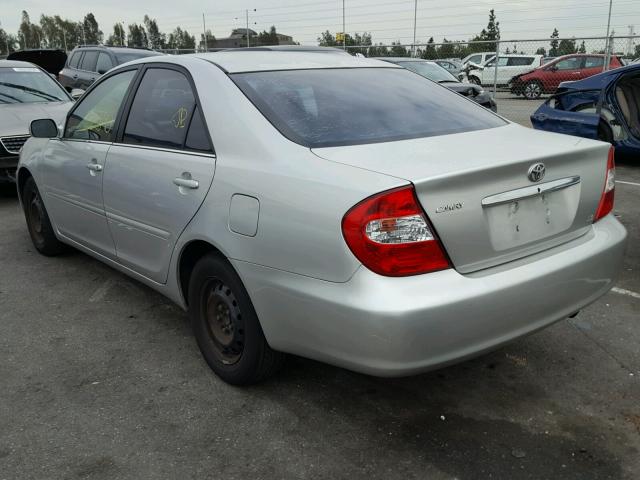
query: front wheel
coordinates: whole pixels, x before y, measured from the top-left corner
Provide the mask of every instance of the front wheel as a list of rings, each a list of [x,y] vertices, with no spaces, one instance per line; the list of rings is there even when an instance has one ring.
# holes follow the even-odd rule
[[[22,200],[24,211],[29,233],[35,248],[42,254],[46,256],[54,256],[62,253],[65,249],[65,245],[59,241],[56,237],[47,212],[33,177],[29,177],[26,181],[22,191]]]
[[[256,383],[276,373],[283,363],[285,355],[271,349],[267,343],[249,296],[236,272],[226,260],[218,255],[211,254],[202,258],[195,266],[189,282],[189,314],[196,339],[201,352],[211,369],[225,382],[236,385],[247,385]]]
[[[535,100],[539,98],[542,94],[542,87],[539,82],[535,81],[529,81],[524,87],[523,91],[523,95],[526,99],[531,100]]]

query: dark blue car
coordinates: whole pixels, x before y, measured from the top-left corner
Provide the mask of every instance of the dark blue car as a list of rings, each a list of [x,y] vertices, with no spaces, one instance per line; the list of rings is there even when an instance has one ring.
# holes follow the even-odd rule
[[[616,155],[640,158],[640,64],[634,64],[597,74],[584,80],[561,83],[555,94],[540,106],[531,117],[532,126],[537,129],[602,140],[613,144],[616,148]]]

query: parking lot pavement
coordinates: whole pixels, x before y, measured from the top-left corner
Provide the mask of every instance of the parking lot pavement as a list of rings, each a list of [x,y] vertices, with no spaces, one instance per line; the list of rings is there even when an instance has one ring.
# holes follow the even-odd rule
[[[640,468],[640,300],[631,294],[640,291],[640,252],[639,237],[640,167],[620,164],[618,180],[616,213],[631,233],[627,258],[616,289],[575,317],[480,358],[428,374],[402,379],[378,379],[294,357],[276,379],[252,388],[234,388],[219,381],[201,359],[184,313],[159,295],[83,254],[75,253],[48,259],[33,251],[15,196],[0,198],[0,479],[226,478],[477,479],[637,479]]]
[[[545,100],[548,97],[544,97],[538,100],[528,100],[521,96],[516,96],[510,93],[498,91],[495,98],[496,98],[498,113],[503,116],[512,121],[528,127],[531,127],[530,117]]]

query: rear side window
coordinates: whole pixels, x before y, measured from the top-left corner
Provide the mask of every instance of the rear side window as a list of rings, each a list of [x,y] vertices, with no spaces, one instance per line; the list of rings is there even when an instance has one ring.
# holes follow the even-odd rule
[[[574,70],[579,69],[582,59],[581,57],[571,57],[560,61],[555,64],[555,67],[559,70]]]
[[[507,123],[486,109],[422,77],[404,69],[390,68],[352,68],[348,69],[319,69],[257,72],[234,74],[230,76],[236,84],[272,124],[286,137],[309,148],[382,142],[471,131],[498,127]]]
[[[102,141],[113,141],[114,135],[113,128],[119,110],[131,81],[136,73],[135,69],[112,76],[100,83],[83,98],[71,114],[67,122],[64,136],[67,138]]]
[[[185,149],[201,152],[211,152],[213,151],[203,119],[198,107],[196,107],[193,114],[186,139],[185,144]]]
[[[134,98],[125,128],[123,141],[130,144],[181,149],[184,144],[190,121],[194,113],[195,105],[195,96],[185,75],[177,71],[159,68],[153,68],[147,70]]]
[[[78,68],[79,63],[82,52],[75,52],[72,56],[69,62],[69,67],[74,68]]]
[[[510,57],[508,60],[508,66],[527,66],[532,64],[535,58],[531,57]]]
[[[105,73],[113,67],[112,62],[110,56],[106,53],[100,51],[98,58],[96,68],[97,73]]]
[[[81,69],[87,71],[95,71],[98,55],[98,51],[86,51],[82,60],[81,65]]]

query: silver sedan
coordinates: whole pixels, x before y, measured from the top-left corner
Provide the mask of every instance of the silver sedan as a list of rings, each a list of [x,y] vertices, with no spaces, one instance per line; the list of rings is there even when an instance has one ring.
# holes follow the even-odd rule
[[[19,163],[18,186],[29,232],[36,248],[45,255],[56,255],[71,245],[161,292],[188,311],[198,344],[209,366],[226,382],[245,385],[265,378],[277,370],[288,352],[374,375],[395,376],[418,373],[489,350],[578,312],[610,289],[622,259],[627,232],[612,215],[615,173],[612,149],[605,143],[531,130],[512,123],[437,84],[390,63],[348,56],[296,51],[229,51],[208,54],[148,58],[116,67],[92,86],[59,126],[49,119],[34,121]]]

